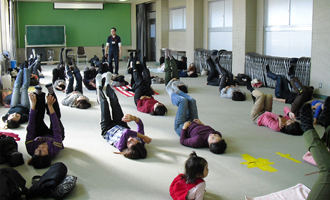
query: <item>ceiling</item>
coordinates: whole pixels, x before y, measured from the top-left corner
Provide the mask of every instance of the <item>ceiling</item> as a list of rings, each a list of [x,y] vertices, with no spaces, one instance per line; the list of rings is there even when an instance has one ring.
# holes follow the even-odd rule
[[[116,0],[32,0],[16,0],[14,1],[21,2],[87,2],[94,2],[111,3],[139,3],[148,2],[148,0],[128,0],[124,1]]]

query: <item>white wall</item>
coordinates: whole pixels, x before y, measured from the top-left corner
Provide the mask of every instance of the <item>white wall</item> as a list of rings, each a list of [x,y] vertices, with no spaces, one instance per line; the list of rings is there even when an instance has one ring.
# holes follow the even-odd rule
[[[323,95],[327,96],[330,95],[330,83],[329,79],[330,75],[330,55],[330,12],[329,14],[330,6],[330,1],[318,0],[313,0],[313,14],[312,37],[312,49],[311,60],[312,64],[311,69],[311,79],[310,83],[315,87],[314,93]],[[322,83],[322,88],[319,89],[319,83]]]

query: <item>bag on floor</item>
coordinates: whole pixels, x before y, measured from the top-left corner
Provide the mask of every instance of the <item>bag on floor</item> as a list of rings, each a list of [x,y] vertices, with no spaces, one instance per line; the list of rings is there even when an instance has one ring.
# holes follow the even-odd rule
[[[71,192],[76,185],[77,177],[75,176],[70,175],[66,175],[64,179],[61,182],[51,193],[48,197],[50,198],[54,198],[55,200],[59,200],[64,198],[65,196]]]
[[[26,196],[27,199],[31,198],[40,197],[47,198],[55,189],[61,182],[65,177],[67,173],[67,167],[61,162],[57,162],[51,166],[49,170],[45,172],[42,176],[34,176],[32,179],[32,184],[33,184],[29,190],[27,195]]]
[[[12,168],[3,168],[1,169],[0,170],[0,199],[3,200],[20,200],[22,195],[25,195],[28,189],[25,187],[26,181],[21,175],[19,172]]]
[[[236,77],[236,81],[237,85],[246,86],[247,84],[247,78],[249,78],[249,76],[244,74],[238,73],[238,75]]]

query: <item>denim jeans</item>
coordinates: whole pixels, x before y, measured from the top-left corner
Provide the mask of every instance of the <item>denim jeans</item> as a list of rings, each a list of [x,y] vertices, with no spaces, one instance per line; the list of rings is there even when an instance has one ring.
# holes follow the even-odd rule
[[[198,119],[198,113],[197,109],[196,100],[191,97],[185,93],[181,91],[178,93],[173,92],[171,95],[171,100],[173,105],[178,106],[177,114],[176,115],[174,124],[174,128],[176,132],[180,137],[181,135],[181,131],[185,122],[195,120],[193,119]]]
[[[285,75],[277,75],[271,72],[268,72],[267,75],[267,77],[273,79],[271,80],[276,80],[275,95],[277,98],[281,98],[281,94],[285,91],[291,92],[290,91],[290,90],[288,86],[289,82],[284,76]]]
[[[122,118],[124,115],[118,100],[117,96],[112,88],[108,85],[107,84],[106,93],[109,98],[111,107],[112,114],[111,118],[109,104],[105,95],[102,89],[98,88],[98,97],[100,102],[101,114],[101,123],[100,121],[101,129],[102,133],[100,134],[105,135],[108,130],[117,125],[130,129],[126,122],[122,122]]]
[[[73,88],[74,79],[73,75],[75,76],[76,82],[75,90],[74,91],[78,91],[82,93],[83,93],[82,86],[82,78],[80,72],[81,71],[77,68],[74,69],[73,74],[70,70],[68,65],[66,65],[66,71],[69,81],[69,83],[66,89],[66,94],[71,94],[69,93],[73,92]]]
[[[19,71],[19,72],[14,83],[13,90],[13,92],[11,100],[11,104],[10,106],[11,108],[19,104],[29,109],[30,109],[30,105],[28,93],[28,89],[30,84],[31,74],[31,69],[25,68],[21,68]],[[22,85],[22,92],[20,92],[20,89]],[[22,84],[23,81],[23,86]]]

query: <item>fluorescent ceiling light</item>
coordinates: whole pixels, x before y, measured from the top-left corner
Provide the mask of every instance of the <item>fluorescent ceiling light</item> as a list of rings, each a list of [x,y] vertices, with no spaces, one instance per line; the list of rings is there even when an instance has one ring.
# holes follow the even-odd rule
[[[54,9],[103,9],[103,3],[69,3],[63,2],[59,3],[55,2],[54,5]]]

